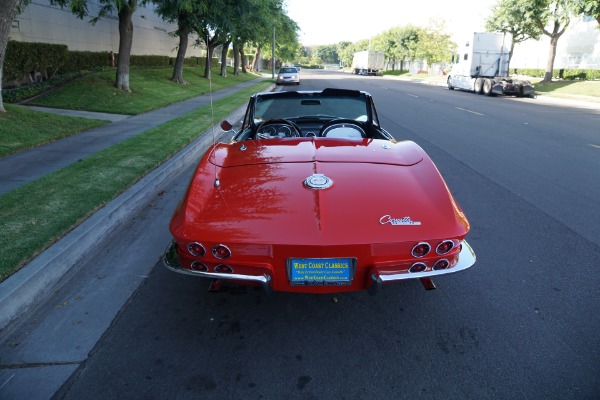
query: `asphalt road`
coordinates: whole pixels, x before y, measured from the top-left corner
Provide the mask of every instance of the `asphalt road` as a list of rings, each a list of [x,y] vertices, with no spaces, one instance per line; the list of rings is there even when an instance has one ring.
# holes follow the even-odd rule
[[[468,240],[478,256],[477,264],[467,271],[438,278],[436,291],[425,291],[418,282],[404,282],[389,286],[373,298],[362,292],[332,296],[277,294],[270,299],[256,289],[232,288],[221,293],[208,293],[206,282],[168,272],[152,254],[168,244],[167,222],[191,175],[191,169],[155,199],[149,199],[148,209],[130,221],[118,236],[90,258],[88,264],[9,335],[15,351],[7,362],[15,369],[45,370],[32,385],[31,398],[86,399],[418,399],[595,399],[600,397],[600,273],[600,184],[600,111],[531,99],[493,98],[379,77],[360,77],[332,72],[302,70],[301,90],[340,87],[364,89],[373,94],[383,127],[399,139],[415,140],[431,155],[473,225]],[[120,286],[140,286],[131,298],[120,297]],[[26,380],[27,374],[15,374],[16,378]]]

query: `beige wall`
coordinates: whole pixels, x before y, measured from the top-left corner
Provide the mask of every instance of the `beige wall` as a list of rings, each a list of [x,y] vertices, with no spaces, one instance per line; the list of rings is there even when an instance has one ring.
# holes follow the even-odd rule
[[[116,13],[112,16],[101,18],[95,25],[89,24],[90,16],[81,20],[68,11],[56,6],[50,5],[50,0],[34,0],[27,7],[23,13],[15,17],[10,35],[10,39],[27,42],[38,42],[58,44],[66,44],[70,50],[118,52],[119,42],[118,19]],[[176,25],[166,23],[159,16],[154,13],[153,6],[144,7],[138,7],[132,18],[134,27],[132,54],[137,55],[165,55],[174,57],[177,53],[178,38],[168,35],[176,29]],[[186,56],[202,56],[200,49],[192,46],[197,37],[190,37],[190,44],[187,51]],[[99,7],[96,2],[91,1],[89,9],[90,15],[95,16]]]

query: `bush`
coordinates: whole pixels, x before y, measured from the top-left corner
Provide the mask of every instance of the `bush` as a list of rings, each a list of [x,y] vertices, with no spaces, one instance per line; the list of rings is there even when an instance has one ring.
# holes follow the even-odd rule
[[[596,80],[600,79],[600,69],[561,69],[559,74],[560,78],[567,80]]]
[[[74,72],[84,70],[95,70],[99,68],[107,67],[111,67],[109,52],[72,51],[69,51],[64,66],[63,73]],[[115,53],[115,65],[117,61],[117,56]]]
[[[130,62],[130,66],[143,67],[168,67],[170,64],[170,58],[167,56],[143,55],[131,55]]]
[[[596,80],[600,79],[600,69],[553,69],[553,79],[576,80]],[[528,76],[542,78],[545,76],[545,69],[511,69],[511,74],[525,75]]]
[[[68,56],[68,49],[66,45],[61,45],[42,43],[37,43],[19,42],[10,40],[7,46],[3,68],[3,72],[5,80],[21,80],[32,74],[32,78],[37,79],[33,74],[35,71],[41,74],[45,80],[55,75],[58,71],[62,69]]]

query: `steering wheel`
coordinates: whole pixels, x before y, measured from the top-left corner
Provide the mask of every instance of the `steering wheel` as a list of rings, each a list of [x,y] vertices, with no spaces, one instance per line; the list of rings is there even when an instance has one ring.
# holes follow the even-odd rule
[[[255,139],[283,138],[286,137],[300,137],[301,133],[300,128],[293,122],[286,119],[270,119],[264,121],[258,126],[256,130]]]
[[[362,122],[352,119],[340,119],[342,118],[332,120],[324,124],[319,132],[319,136],[324,137],[347,138],[355,139],[366,138],[367,136],[365,132],[364,125]]]

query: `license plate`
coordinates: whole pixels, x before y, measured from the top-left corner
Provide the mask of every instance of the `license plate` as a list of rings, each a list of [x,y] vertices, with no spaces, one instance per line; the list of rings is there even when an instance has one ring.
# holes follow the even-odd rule
[[[350,258],[290,258],[287,262],[289,280],[291,285],[322,286],[350,285],[353,277],[355,264],[356,259]]]

